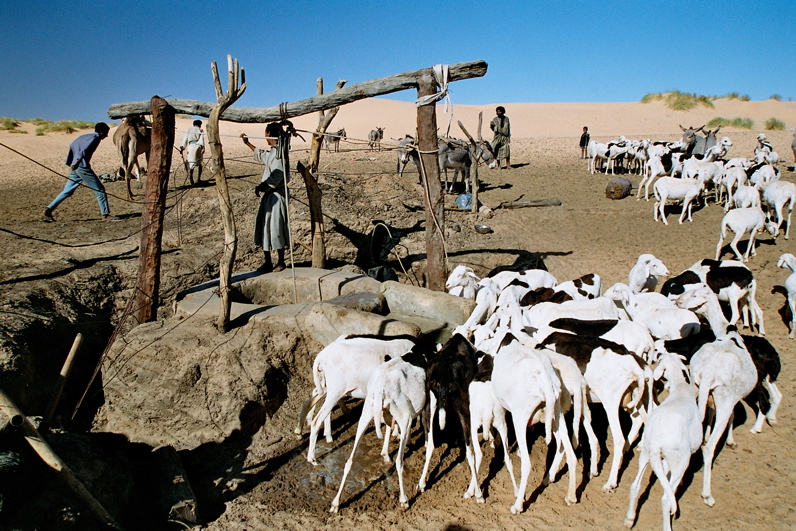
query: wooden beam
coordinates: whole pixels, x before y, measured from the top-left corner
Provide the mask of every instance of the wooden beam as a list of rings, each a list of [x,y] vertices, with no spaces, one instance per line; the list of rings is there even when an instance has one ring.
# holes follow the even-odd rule
[[[230,107],[221,114],[220,119],[240,123],[267,123],[321,111],[362,99],[410,89],[419,89],[419,80],[425,76],[433,76],[433,68],[427,68],[414,71],[357,83],[324,95],[320,95],[303,100],[265,108]],[[482,60],[449,65],[448,82],[485,76],[488,64]],[[110,105],[108,112],[109,119],[119,119],[132,115],[151,114],[150,101],[138,101]],[[177,99],[168,99],[168,103],[179,113],[208,117],[214,104],[195,100]]]

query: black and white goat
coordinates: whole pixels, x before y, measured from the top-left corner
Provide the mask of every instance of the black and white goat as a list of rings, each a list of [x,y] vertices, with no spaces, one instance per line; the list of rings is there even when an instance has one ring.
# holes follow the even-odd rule
[[[693,288],[703,283],[708,285],[717,295],[719,300],[728,302],[731,309],[730,324],[735,325],[742,315],[744,327],[757,326],[759,335],[765,335],[763,319],[763,314],[755,298],[757,283],[750,269],[742,263],[737,261],[705,259],[697,262],[677,276],[671,278],[664,283],[661,289],[661,293],[672,298],[677,297],[685,291]]]

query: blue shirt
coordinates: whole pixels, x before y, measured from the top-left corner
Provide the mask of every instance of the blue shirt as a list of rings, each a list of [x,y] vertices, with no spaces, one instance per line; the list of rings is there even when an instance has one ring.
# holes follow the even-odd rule
[[[71,167],[77,163],[80,168],[90,168],[90,161],[94,152],[102,140],[97,132],[80,136],[71,143],[69,152],[66,159],[66,165]]]

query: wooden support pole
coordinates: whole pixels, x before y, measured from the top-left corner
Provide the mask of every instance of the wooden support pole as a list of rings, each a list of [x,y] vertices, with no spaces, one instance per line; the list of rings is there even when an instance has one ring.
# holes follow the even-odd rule
[[[215,171],[216,187],[224,230],[224,245],[219,270],[219,293],[220,305],[217,326],[222,333],[226,332],[229,326],[231,307],[231,300],[230,296],[232,268],[237,248],[237,234],[226,175],[222,145],[220,141],[219,123],[220,115],[244,93],[246,88],[245,73],[239,66],[238,62],[228,55],[228,87],[226,92],[222,91],[216,62],[211,62],[211,68],[218,101],[211,111],[207,124],[207,138],[209,142],[213,166]]]
[[[139,261],[139,273],[136,294],[136,317],[139,323],[149,322],[155,320],[159,294],[161,253],[163,226],[172,153],[174,144],[175,110],[162,98],[153,95],[150,105],[152,112],[151,148],[148,164],[145,200],[141,221],[142,228]]]
[[[49,426],[53,417],[62,393],[63,389],[71,371],[72,366],[77,353],[82,343],[83,338],[82,334],[78,333],[75,338],[73,344],[60,372],[54,391],[44,417],[43,418],[43,425]]]
[[[437,128],[435,103],[418,107],[417,114],[418,149],[423,176],[423,184],[425,192],[427,272],[428,288],[435,291],[444,291],[447,275],[444,242],[444,232],[445,221],[443,192],[439,172]],[[418,98],[437,93],[437,84],[431,71],[419,79]]]
[[[354,84],[328,94],[303,100],[265,108],[230,107],[220,115],[220,120],[242,123],[268,123],[324,110],[362,99],[410,89],[418,89],[420,77],[433,75],[433,68],[419,70],[371,80]],[[488,65],[482,60],[449,65],[448,82],[481,77],[486,74]],[[119,119],[130,115],[151,113],[149,101],[137,101],[110,105],[108,112],[109,119]],[[180,113],[209,117],[213,103],[182,99],[169,99],[169,103]]]
[[[317,130],[313,133],[309,155],[308,167],[304,167],[301,163],[297,164],[297,169],[304,179],[308,197],[308,203],[310,212],[312,247],[312,267],[325,268],[325,253],[324,224],[322,212],[322,193],[315,176],[318,172],[321,150],[323,145],[324,135],[333,119],[339,111],[339,107],[335,107],[327,111],[319,110],[319,124]],[[319,78],[316,82],[316,93],[323,96],[323,79]],[[341,89],[347,81],[341,79],[337,84],[337,90]]]
[[[52,449],[43,438],[31,421],[24,415],[4,392],[0,388],[0,411],[11,419],[24,419],[19,427],[21,434],[47,465],[54,469],[70,488],[92,511],[102,522],[115,529],[122,529],[119,525],[101,504],[75,476],[66,464]]]
[[[472,193],[471,198],[471,212],[475,213],[478,212],[478,190],[479,186],[478,175],[478,145],[464,126],[461,121],[458,121],[458,125],[468,139],[472,147],[471,150],[472,157],[471,170],[471,189]],[[481,126],[480,119],[481,116],[479,112],[479,131]]]

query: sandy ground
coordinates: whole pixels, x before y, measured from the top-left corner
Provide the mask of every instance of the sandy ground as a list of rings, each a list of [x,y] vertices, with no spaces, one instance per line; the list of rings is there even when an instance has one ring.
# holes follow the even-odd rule
[[[652,203],[628,198],[615,202],[603,196],[607,177],[587,173],[587,162],[578,158],[577,142],[582,126],[588,124],[596,140],[625,137],[673,140],[680,136],[677,124],[698,126],[715,116],[752,117],[759,126],[772,115],[796,127],[796,103],[770,102],[717,102],[715,110],[674,113],[657,104],[506,104],[513,126],[512,171],[481,170],[483,203],[494,208],[505,200],[560,198],[563,206],[495,211],[490,219],[461,212],[448,212],[446,230],[450,264],[465,263],[482,275],[494,267],[537,256],[560,281],[596,271],[606,287],[624,280],[639,254],[654,253],[674,274],[704,258],[714,256],[722,210],[714,204],[694,211],[692,223],[676,224],[679,207],[668,208],[669,226],[652,221]],[[296,394],[250,442],[241,469],[223,472],[213,482],[224,487],[226,504],[215,513],[209,529],[314,528],[410,529],[621,528],[629,487],[638,465],[632,451],[621,470],[619,487],[612,495],[601,492],[612,449],[603,446],[600,477],[588,480],[579,461],[578,492],[580,503],[569,508],[564,502],[565,477],[547,487],[541,485],[546,452],[539,438],[533,441],[533,468],[525,514],[513,517],[508,510],[514,498],[498,453],[485,449],[486,504],[461,499],[469,479],[460,449],[439,450],[432,463],[430,490],[417,496],[413,491],[422,466],[421,440],[415,433],[404,472],[412,493],[408,512],[397,508],[397,482],[392,469],[366,473],[355,469],[338,516],[326,513],[337,486],[339,465],[349,455],[356,418],[346,416],[334,444],[319,443],[320,465],[314,468],[302,458],[307,445],[287,434],[303,396]],[[775,266],[781,252],[796,253],[792,242],[763,236],[750,266],[759,282],[758,300],[765,314],[767,336],[783,358],[779,386],[785,397],[776,426],[765,426],[761,435],[749,434],[754,414],[746,407],[736,415],[736,448],[722,446],[714,463],[713,488],[716,506],[710,509],[701,502],[702,460],[697,454],[680,490],[680,514],[674,525],[681,529],[773,529],[793,527],[796,523],[791,493],[796,479],[796,428],[792,398],[796,385],[792,341],[787,339],[783,285],[787,272]],[[141,204],[123,201],[123,182],[108,183],[112,212],[123,219],[112,223],[101,223],[94,194],[81,189],[55,212],[58,223],[41,223],[42,210],[64,185],[61,177],[0,147],[0,239],[3,291],[32,289],[32,283],[47,275],[59,277],[69,264],[94,261],[115,264],[133,283]],[[413,208],[423,203],[414,173],[400,181],[394,171],[394,152],[369,153],[356,141],[377,125],[386,127],[384,142],[415,130],[412,105],[386,100],[372,100],[343,108],[330,129],[345,127],[352,141],[341,144],[341,152],[322,155],[324,212],[364,231],[373,219],[384,219],[396,227],[409,227],[424,216]],[[213,206],[216,200],[213,187],[184,188],[184,171],[175,170],[172,198],[184,198],[180,224],[173,215],[166,225],[164,269],[166,298],[221,248],[222,237]],[[259,263],[259,254],[250,243],[255,201],[251,190],[259,178],[259,168],[248,163],[247,152],[238,139],[224,144],[241,242],[236,271],[251,269]],[[63,157],[76,134],[40,137],[0,132],[0,141],[64,175]],[[660,485],[645,483],[637,524],[641,530],[660,526]],[[796,182],[790,150],[791,132],[766,132],[786,163],[780,165],[783,179]],[[721,130],[734,141],[730,156],[751,155],[758,131]],[[330,229],[330,258],[350,262],[357,250]],[[101,145],[93,164],[98,173],[111,172],[116,162],[110,139]],[[407,236],[400,254],[409,262],[424,254],[423,232]],[[474,133],[479,109],[491,120],[493,105],[456,109],[456,116]],[[300,179],[294,179],[291,213],[299,225],[305,217]],[[224,124],[223,133],[258,135],[263,126]],[[474,222],[488,223],[495,232],[480,236],[471,229]],[[300,129],[313,129],[315,117],[294,120]],[[307,157],[299,142],[292,160]],[[444,130],[448,119],[440,115],[440,129]]]

